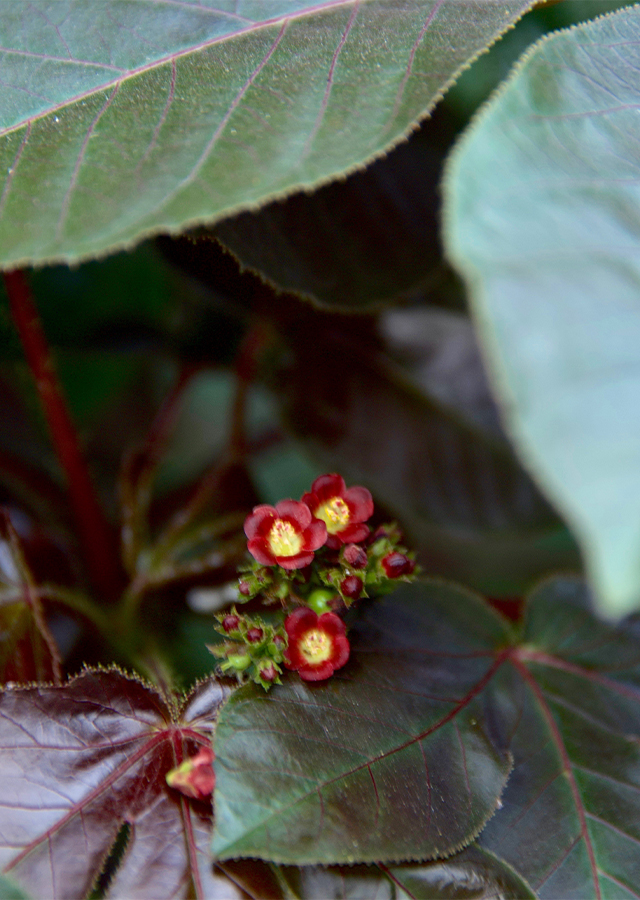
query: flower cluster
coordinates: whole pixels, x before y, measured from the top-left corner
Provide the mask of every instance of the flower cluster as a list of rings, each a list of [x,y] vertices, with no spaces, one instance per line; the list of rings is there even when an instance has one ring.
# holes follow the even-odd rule
[[[350,649],[344,617],[356,600],[389,592],[400,581],[412,581],[417,572],[413,556],[401,543],[402,537],[395,523],[383,525],[372,531],[368,522],[375,512],[372,496],[364,486],[347,487],[341,475],[334,473],[319,476],[300,500],[286,499],[273,506],[257,505],[246,519],[244,528],[252,561],[239,571],[238,600],[244,602],[259,600],[262,604],[279,606],[270,615],[269,624],[234,610],[218,616],[218,631],[229,640],[208,648],[221,660],[220,671],[235,675],[241,681],[249,679],[267,689],[280,681],[283,667],[295,671],[306,681],[323,681],[348,662]]]

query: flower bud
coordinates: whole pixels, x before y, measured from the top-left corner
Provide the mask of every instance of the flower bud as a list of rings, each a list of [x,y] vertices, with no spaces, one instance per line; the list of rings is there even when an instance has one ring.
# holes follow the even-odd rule
[[[264,632],[262,628],[257,627],[249,628],[246,634],[246,639],[251,643],[258,643],[262,640],[264,636]]]
[[[392,579],[413,573],[415,567],[415,563],[401,552],[394,551],[382,558],[381,563],[388,578]]]
[[[271,683],[275,682],[278,677],[278,671],[272,663],[269,664],[261,668],[259,672],[260,677],[265,681]]]
[[[251,593],[251,586],[247,581],[243,580],[238,583],[238,592],[243,596],[248,597]]]
[[[365,549],[356,544],[349,544],[344,547],[342,555],[345,562],[346,563],[353,568],[358,569],[366,568],[368,557]]]
[[[229,633],[238,629],[240,624],[240,618],[236,615],[232,614],[225,616],[222,622],[223,629],[228,633]]]
[[[344,597],[348,598],[351,600],[357,600],[361,595],[364,586],[362,579],[353,575],[344,578],[340,583],[340,589]]]

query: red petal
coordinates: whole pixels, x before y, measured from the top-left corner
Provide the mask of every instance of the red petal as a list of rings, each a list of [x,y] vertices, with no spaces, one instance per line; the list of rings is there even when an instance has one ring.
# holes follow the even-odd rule
[[[335,669],[339,669],[345,665],[349,658],[350,652],[350,645],[346,636],[342,635],[335,636],[334,651],[331,661]]]
[[[343,496],[346,487],[343,477],[336,473],[332,473],[320,476],[313,482],[311,488],[311,493],[315,494],[319,502],[324,502],[336,496]]]
[[[304,531],[302,535],[303,545],[304,549],[314,551],[320,548],[325,544],[327,537],[327,532],[326,525],[323,520],[314,519],[308,527]]]
[[[298,669],[298,674],[303,680],[310,681],[318,681],[327,679],[333,674],[334,666],[330,660],[315,666],[308,665],[300,666]]]
[[[276,563],[283,568],[289,570],[302,568],[308,565],[313,561],[314,555],[312,551],[310,552],[303,552],[299,553],[294,556],[282,557],[275,557]]]
[[[284,625],[289,638],[295,640],[303,633],[317,626],[318,617],[315,612],[307,607],[300,607],[290,614],[286,619]]]
[[[355,524],[349,525],[337,535],[343,543],[358,543],[364,540],[368,535],[370,531],[369,527],[365,524],[359,524]]]
[[[342,619],[334,613],[323,613],[318,619],[316,627],[324,632],[333,638],[338,636],[342,636],[346,634],[346,626]]]
[[[276,565],[276,559],[270,550],[267,542],[264,537],[257,537],[247,543],[249,552],[257,561],[263,565],[270,566]]]
[[[350,488],[345,492],[344,497],[350,508],[352,522],[363,522],[370,518],[374,510],[373,500],[371,494],[365,487],[355,486]]]
[[[274,507],[267,505],[255,506],[250,515],[246,519],[244,525],[245,534],[250,541],[257,533],[260,526],[267,519],[276,517],[277,513]]]
[[[308,506],[301,502],[289,499],[281,501],[277,503],[275,509],[279,517],[288,519],[301,531],[305,529],[312,521],[312,516]]]

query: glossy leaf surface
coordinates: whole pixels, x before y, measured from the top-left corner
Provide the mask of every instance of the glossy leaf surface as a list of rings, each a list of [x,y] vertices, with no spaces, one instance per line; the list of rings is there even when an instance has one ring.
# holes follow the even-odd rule
[[[510,756],[499,739],[486,728],[484,706],[492,704],[484,690],[500,660],[491,651],[507,640],[507,631],[497,616],[472,595],[437,583],[411,587],[372,607],[364,622],[359,624],[349,663],[325,683],[307,684],[293,677],[267,694],[250,686],[234,694],[221,713],[216,735],[216,819],[213,845],[215,857],[256,856],[282,862],[311,863],[387,861],[447,855],[471,841],[494,810],[510,769]]]
[[[453,156],[446,181],[447,240],[450,256],[465,276],[507,422],[525,462],[569,522],[581,542],[602,609],[611,616],[640,608],[640,437],[640,323],[638,245],[640,214],[640,193],[637,182],[638,107],[640,88],[637,47],[640,36],[640,13],[636,6],[540,42],[472,127]]]
[[[589,609],[590,598],[582,581],[567,578],[552,580],[539,587],[530,600],[521,646],[515,650],[508,670],[512,680],[503,694],[503,727],[511,728],[514,765],[500,809],[481,836],[480,843],[515,868],[543,900],[592,897],[604,900],[636,897],[640,891],[640,630],[636,620],[615,629],[596,621]]]
[[[230,9],[207,4],[163,4],[150,1],[109,4],[42,3],[3,5],[0,22],[3,35],[0,74],[4,86],[0,111],[0,169],[5,175],[0,191],[0,265],[7,267],[30,261],[74,260],[132,244],[148,233],[177,230],[264,202],[265,198],[325,180],[380,153],[428,110],[461,68],[487,46],[529,6],[527,0],[467,0],[453,4],[437,0],[375,0],[359,3],[352,0],[240,2]]]
[[[208,858],[211,811],[205,804],[191,804],[165,785],[166,772],[210,740],[214,718],[226,691],[215,681],[203,682],[180,707],[174,708],[151,688],[114,670],[83,673],[63,687],[40,686],[22,689],[5,689],[0,698],[0,728],[3,751],[0,761],[0,857],[2,869],[32,896],[44,900],[55,897],[85,897],[95,884],[122,828],[126,825],[124,856],[109,885],[109,897],[152,896],[156,898],[203,897],[233,898],[243,896],[226,878],[213,874]]]
[[[479,843],[543,899],[633,897],[640,892],[640,631],[636,621],[615,629],[596,620],[590,610],[587,589],[579,579],[565,577],[545,582],[530,599],[522,638],[505,649],[505,632],[493,626],[493,617],[464,593],[428,583],[401,590],[367,612],[354,640],[353,659],[333,680],[313,689],[290,681],[266,700],[245,690],[235,695],[223,710],[218,735],[218,821],[213,850],[224,856],[229,850],[279,858],[284,851],[280,829],[293,820],[300,842],[289,841],[288,852],[306,861],[312,849],[322,861],[332,834],[340,835],[340,847],[330,848],[336,857],[348,847],[352,859],[366,861],[367,840],[376,840],[378,859],[402,858],[411,839],[413,856],[434,852],[427,846],[430,830],[419,817],[432,808],[432,826],[450,838],[460,824],[463,772],[459,754],[446,739],[446,727],[420,738],[427,765],[404,768],[402,793],[395,809],[385,810],[393,766],[378,780],[381,763],[395,755],[381,749],[375,723],[358,732],[359,740],[348,744],[354,718],[375,709],[376,722],[384,719],[388,741],[398,728],[408,731],[443,683],[457,696],[472,668],[477,666],[476,689],[470,702],[449,707],[447,726],[454,724],[466,755],[471,793],[478,800],[472,768],[486,765],[493,745],[513,754],[513,767],[497,811],[480,834]],[[369,766],[374,778],[358,784],[345,773]],[[469,747],[482,734],[487,741],[480,752],[477,742],[471,769]],[[410,671],[412,692],[403,694],[403,680]],[[346,751],[352,754],[351,771],[344,761]],[[262,752],[256,747],[255,732],[261,734]],[[422,795],[430,782],[430,800]],[[383,832],[376,830],[388,815]],[[345,706],[353,696],[358,705]]]

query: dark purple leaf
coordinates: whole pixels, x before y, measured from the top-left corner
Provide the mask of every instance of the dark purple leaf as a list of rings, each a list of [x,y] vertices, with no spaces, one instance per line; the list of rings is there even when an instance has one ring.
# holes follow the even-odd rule
[[[513,735],[514,768],[503,797],[503,805],[481,836],[481,845],[508,863],[530,884],[541,900],[640,897],[640,622],[637,618],[616,628],[597,621],[591,612],[588,591],[579,579],[557,578],[542,585],[531,597],[521,646],[514,648],[502,697],[500,718]]]
[[[167,700],[150,687],[115,670],[87,671],[62,687],[37,686],[21,689],[5,689],[0,698],[0,855],[2,870],[38,900],[87,896],[96,882],[123,826],[128,834],[119,868],[108,883],[108,896],[168,898],[191,897],[229,900],[245,896],[224,875],[214,873],[209,858],[211,806],[192,803],[165,785],[166,772],[210,741],[217,709],[229,691],[213,679],[200,684],[184,702]]]
[[[506,441],[497,433],[495,418],[489,428],[477,413],[473,422],[468,414],[469,400],[464,401],[468,372],[463,368],[410,376],[384,353],[368,348],[349,320],[339,324],[321,319],[311,324],[302,316],[289,330],[290,357],[276,385],[287,424],[326,469],[340,471],[352,482],[366,484],[391,513],[397,516],[421,551],[421,561],[430,572],[466,581],[491,593],[504,589],[513,594],[553,566],[578,565],[577,554],[561,523],[523,470]],[[429,343],[425,340],[421,354],[424,364],[429,356]]]
[[[430,143],[430,126],[428,121],[418,133],[364,170],[351,174],[345,181],[325,185],[312,194],[299,193],[254,212],[245,212],[219,223],[211,233],[245,265],[257,271],[282,290],[297,293],[323,306],[363,310],[400,300],[424,288],[432,296],[463,296],[453,274],[442,261],[438,239],[439,223],[439,198],[437,188],[440,176],[443,139],[441,122],[437,131],[437,145]]]

